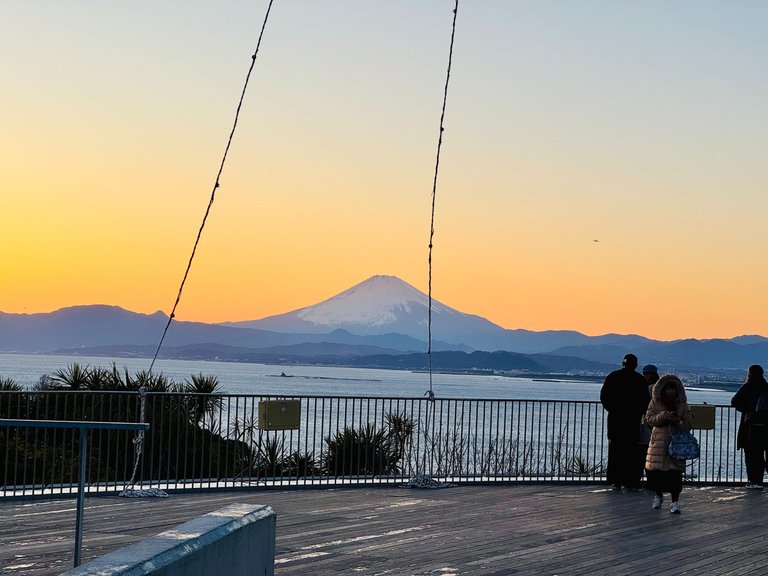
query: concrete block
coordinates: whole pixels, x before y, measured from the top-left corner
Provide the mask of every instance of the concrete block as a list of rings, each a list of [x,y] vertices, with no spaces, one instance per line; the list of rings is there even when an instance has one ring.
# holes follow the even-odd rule
[[[64,576],[210,576],[219,574],[229,576],[274,576],[276,516],[273,510],[267,506],[244,504],[231,504],[221,509],[192,520],[150,538],[115,551],[65,573]]]

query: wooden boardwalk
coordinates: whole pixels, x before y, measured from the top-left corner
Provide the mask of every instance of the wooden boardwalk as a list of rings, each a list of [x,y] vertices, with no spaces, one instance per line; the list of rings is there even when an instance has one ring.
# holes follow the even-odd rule
[[[682,495],[683,514],[670,515],[667,501],[661,510],[652,510],[649,492],[617,493],[595,486],[519,485],[515,486],[467,486],[436,490],[373,488],[176,494],[167,499],[124,499],[116,497],[94,497],[87,500],[83,558],[87,560],[233,502],[267,503],[276,511],[278,520],[276,574],[281,575],[510,575],[595,575],[768,574],[768,492],[747,492],[742,488],[686,488]],[[0,575],[54,575],[71,567],[75,509],[74,500],[0,501]]]

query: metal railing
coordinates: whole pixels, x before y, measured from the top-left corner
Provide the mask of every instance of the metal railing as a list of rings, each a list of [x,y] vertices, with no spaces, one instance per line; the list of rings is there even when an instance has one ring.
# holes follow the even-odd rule
[[[78,432],[77,487],[77,501],[74,550],[74,567],[81,565],[81,558],[85,489],[87,478],[86,464],[88,460],[88,446],[89,432],[94,430],[103,431],[144,431],[149,428],[149,424],[144,424],[117,422],[94,422],[72,421],[14,419],[0,419],[0,430],[4,430],[7,436],[3,435],[3,440],[11,440],[13,430],[45,429],[50,430],[69,430]]]
[[[266,486],[334,486],[348,484],[402,484],[419,473],[450,483],[499,482],[576,482],[595,483],[604,481],[607,449],[605,413],[598,402],[584,401],[442,399],[291,396],[302,403],[298,429],[279,431],[262,430],[258,418],[258,403],[274,396],[149,393],[146,397],[146,420],[150,423],[137,473],[139,487],[178,490]],[[0,496],[16,496],[69,491],[76,477],[70,464],[75,446],[72,436],[65,432],[33,430],[0,431]],[[0,417],[43,419],[137,422],[141,408],[137,392],[45,392],[0,392]],[[715,406],[715,429],[694,431],[702,446],[702,457],[687,468],[686,481],[703,484],[744,482],[741,455],[734,449],[738,415],[730,406]],[[90,492],[114,492],[124,488],[133,471],[133,436],[117,430],[94,430],[86,461]]]

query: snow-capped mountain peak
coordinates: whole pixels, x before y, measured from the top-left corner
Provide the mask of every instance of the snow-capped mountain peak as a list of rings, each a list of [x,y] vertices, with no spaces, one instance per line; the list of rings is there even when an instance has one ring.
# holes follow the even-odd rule
[[[376,275],[324,301],[290,312],[253,321],[227,323],[231,326],[254,328],[284,333],[328,333],[340,329],[362,336],[392,334],[403,334],[424,342],[428,339],[428,296],[404,281],[394,276]],[[460,344],[471,342],[468,346],[487,345],[491,349],[499,349],[493,344],[507,332],[503,328],[480,317],[460,312],[432,299],[432,338],[448,343]]]
[[[308,322],[332,327],[350,325],[383,326],[397,321],[400,316],[423,312],[428,305],[428,296],[395,276],[376,275],[320,303],[296,311],[296,317]]]

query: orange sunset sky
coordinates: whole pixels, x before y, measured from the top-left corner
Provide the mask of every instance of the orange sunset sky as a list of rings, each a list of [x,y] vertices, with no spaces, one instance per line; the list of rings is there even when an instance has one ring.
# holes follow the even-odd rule
[[[442,303],[510,328],[578,330],[588,334],[635,333],[659,339],[727,337],[753,333],[768,335],[768,73],[768,4],[761,2],[648,2],[464,0],[460,5],[437,200],[433,293]],[[170,311],[210,193],[266,7],[267,1],[112,3],[9,0],[0,9],[1,90],[0,99],[0,312],[32,313],[85,304],[113,304],[138,312]],[[426,292],[431,183],[453,7],[452,1],[275,0],[227,165],[176,318],[209,322],[255,319],[317,303],[375,274],[393,274]]]

